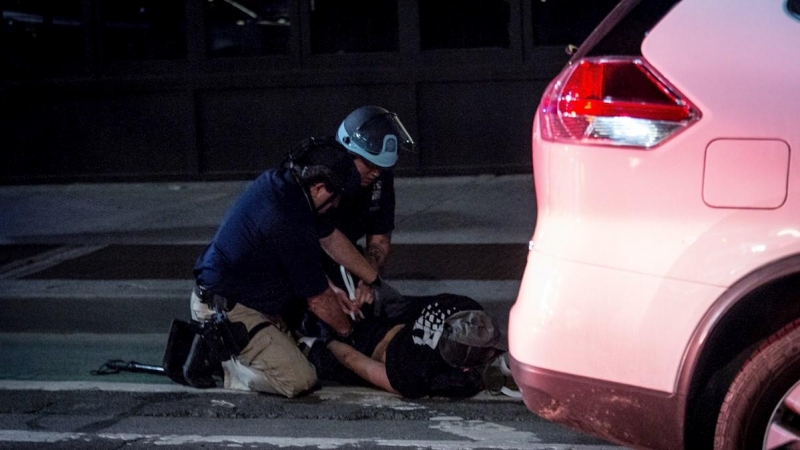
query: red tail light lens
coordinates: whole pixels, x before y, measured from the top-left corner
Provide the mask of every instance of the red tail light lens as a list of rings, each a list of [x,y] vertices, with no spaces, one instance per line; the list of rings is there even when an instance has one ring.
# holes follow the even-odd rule
[[[649,148],[657,145],[667,138],[688,127],[700,117],[699,111],[655,73],[642,59],[634,58],[604,59],[591,58],[581,60],[568,68],[549,86],[543,97],[539,112],[542,138],[549,141],[626,146]]]

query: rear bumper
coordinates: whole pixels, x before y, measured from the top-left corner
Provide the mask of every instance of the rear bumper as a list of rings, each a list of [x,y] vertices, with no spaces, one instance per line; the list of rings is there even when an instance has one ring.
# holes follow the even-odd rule
[[[529,409],[546,420],[562,424],[599,437],[625,445],[658,449],[681,449],[684,445],[683,413],[686,400],[680,396],[619,384],[559,373],[530,366],[519,362],[511,357],[511,368],[513,376],[523,395],[524,402]]]

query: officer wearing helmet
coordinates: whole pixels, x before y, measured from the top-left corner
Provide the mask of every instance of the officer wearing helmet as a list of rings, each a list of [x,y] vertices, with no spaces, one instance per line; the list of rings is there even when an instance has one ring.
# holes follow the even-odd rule
[[[352,153],[360,157],[366,162],[378,168],[387,169],[393,168],[397,161],[399,149],[412,150],[415,144],[396,114],[377,106],[363,106],[350,113],[341,123],[337,132],[336,139],[341,143]]]
[[[329,139],[306,139],[292,152],[284,165],[266,171],[251,183],[228,212],[211,242],[198,259],[194,269],[196,285],[191,296],[192,319],[199,322],[208,321],[214,313],[224,313],[233,325],[244,324],[250,338],[236,356],[222,363],[225,388],[259,391],[293,397],[312,388],[317,382],[316,371],[299,350],[290,330],[296,328],[303,313],[308,310],[329,326],[340,337],[347,337],[353,329],[345,311],[353,307],[348,298],[338,295],[330,285],[320,261],[320,231],[316,223],[317,217],[337,205],[342,197],[360,185],[360,177],[352,158],[340,143]]]
[[[413,150],[414,142],[396,114],[377,106],[363,106],[351,112],[341,123],[336,134],[336,140],[343,145],[352,156],[360,176],[361,186],[354,194],[343,197],[339,206],[332,214],[327,214],[327,226],[336,228],[320,241],[327,254],[332,256],[334,263],[326,260],[326,268],[331,278],[341,287],[342,276],[336,276],[340,265],[347,269],[360,282],[354,283],[357,305],[372,302],[372,287],[392,292],[391,288],[384,286],[378,272],[385,262],[390,249],[391,235],[394,228],[395,206],[394,178],[392,169],[397,162],[399,150]],[[362,238],[366,238],[363,254],[357,250],[356,243]]]

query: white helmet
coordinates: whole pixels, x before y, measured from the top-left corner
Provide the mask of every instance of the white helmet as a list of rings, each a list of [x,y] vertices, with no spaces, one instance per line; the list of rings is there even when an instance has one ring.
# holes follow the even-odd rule
[[[396,164],[398,157],[397,153],[399,148],[413,150],[414,142],[396,115],[383,108],[375,106],[363,106],[350,113],[341,124],[338,130],[336,138],[348,151],[361,157],[380,168],[391,168]]]

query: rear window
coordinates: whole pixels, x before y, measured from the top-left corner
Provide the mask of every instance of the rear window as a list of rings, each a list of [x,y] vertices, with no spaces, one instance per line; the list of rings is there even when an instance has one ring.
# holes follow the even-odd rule
[[[584,57],[612,55],[641,56],[641,45],[648,31],[652,29],[680,0],[622,0],[589,36],[574,54],[571,61]]]
[[[787,0],[786,6],[788,11],[796,18],[800,19],[800,0]]]

